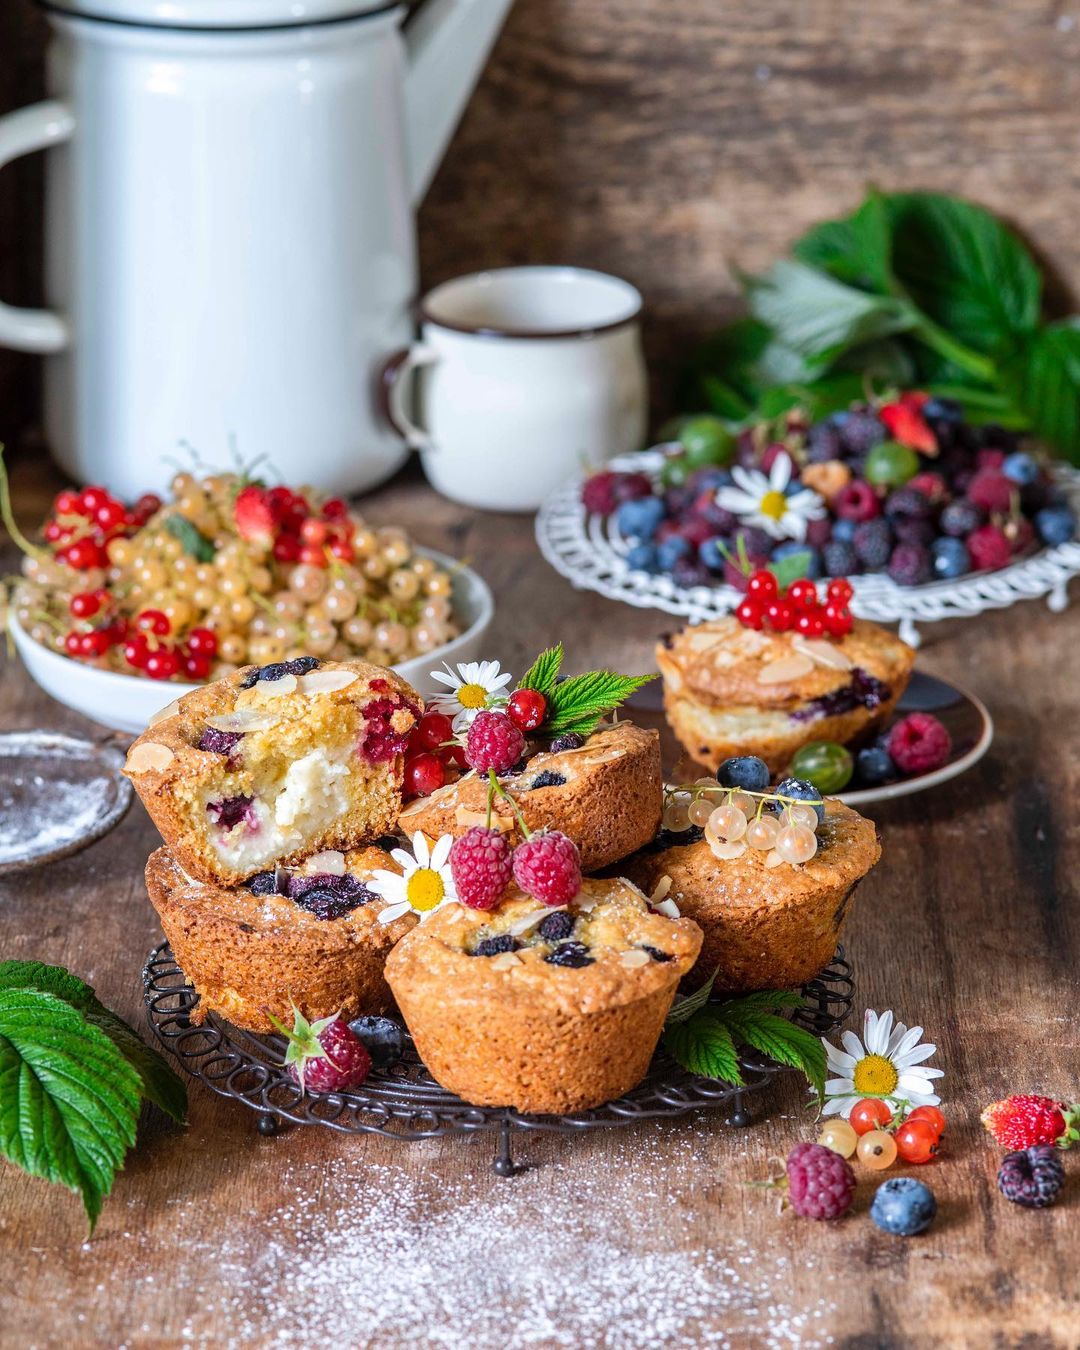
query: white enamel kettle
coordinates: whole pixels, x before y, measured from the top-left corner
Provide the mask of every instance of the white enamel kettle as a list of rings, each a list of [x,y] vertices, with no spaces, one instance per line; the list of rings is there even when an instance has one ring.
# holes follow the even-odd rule
[[[46,147],[46,311],[0,306],[0,344],[45,354],[46,436],[59,462],[76,480],[99,481],[127,498],[168,483],[186,442],[209,464],[228,464],[230,443],[245,461],[264,455],[281,479],[347,494],[373,486],[394,472],[407,451],[378,411],[377,374],[387,356],[410,341],[417,280],[414,214],[513,0],[426,0],[404,29],[405,6],[372,0],[51,0],[50,100],[0,118],[0,163]]]

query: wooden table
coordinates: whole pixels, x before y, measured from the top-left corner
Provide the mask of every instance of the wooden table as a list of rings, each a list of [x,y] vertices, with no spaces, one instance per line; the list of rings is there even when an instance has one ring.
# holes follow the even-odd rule
[[[250,1113],[193,1083],[186,1131],[148,1110],[134,1151],[88,1244],[77,1199],[0,1163],[0,1342],[4,1347],[193,1345],[398,1347],[637,1346],[1068,1346],[1080,1342],[1076,1232],[1080,1200],[1077,1160],[1064,1200],[1043,1214],[1012,1207],[995,1191],[999,1155],[978,1126],[979,1107],[1015,1088],[1075,1098],[1080,1082],[1077,970],[1080,954],[1077,680],[1080,610],[1056,617],[1034,602],[1004,613],[932,631],[920,660],[925,669],[968,684],[993,708],[998,738],[986,761],[957,783],[876,811],[886,855],[863,887],[845,938],[860,980],[857,1007],[892,1008],[938,1043],[949,1129],[947,1157],[919,1173],[936,1188],[941,1216],[927,1236],[907,1242],[880,1234],[866,1216],[873,1183],[861,1182],[857,1214],[836,1226],[777,1216],[773,1200],[743,1184],[767,1173],[767,1160],[816,1133],[793,1086],[773,1101],[770,1119],[739,1132],[712,1115],[577,1138],[535,1136],[519,1147],[533,1166],[510,1181],[491,1173],[491,1140],[459,1138],[405,1146],[307,1128],[263,1140]],[[575,592],[538,558],[527,518],[475,514],[440,500],[408,472],[370,500],[371,516],[403,523],[423,542],[465,556],[491,581],[499,604],[490,650],[515,671],[546,641],[562,637],[575,664],[644,669],[664,618]],[[114,834],[80,855],[0,884],[0,955],[64,964],[93,983],[106,1002],[145,1030],[138,972],[160,933],[140,873],[157,835],[138,805]],[[88,728],[38,691],[11,660],[0,685],[0,727]],[[38,520],[56,483],[27,462],[17,476],[24,520]]]

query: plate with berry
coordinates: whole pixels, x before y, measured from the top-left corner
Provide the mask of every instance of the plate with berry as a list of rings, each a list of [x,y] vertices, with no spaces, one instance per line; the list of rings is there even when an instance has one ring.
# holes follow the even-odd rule
[[[1008,430],[969,422],[957,402],[913,392],[853,405],[814,423],[797,410],[733,433],[718,417],[691,417],[678,426],[678,439],[612,461],[604,470],[568,484],[547,501],[536,518],[537,541],[546,559],[575,584],[634,605],[702,620],[733,611],[753,570],[782,563],[811,579],[848,575],[855,589],[850,607],[856,616],[901,625],[901,637],[917,646],[919,624],[1007,606],[1022,598],[1046,597],[1052,610],[1066,607],[1068,581],[1080,572],[1080,471],[1050,459]]]

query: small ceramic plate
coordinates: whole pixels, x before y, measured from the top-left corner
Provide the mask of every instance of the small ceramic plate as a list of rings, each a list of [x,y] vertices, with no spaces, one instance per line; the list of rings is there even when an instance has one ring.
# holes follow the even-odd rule
[[[120,774],[126,753],[116,744],[92,741],[40,730],[28,730],[0,734],[0,874],[22,870],[75,853],[106,834],[122,820],[132,800],[132,785]]]
[[[855,808],[923,791],[947,781],[967,771],[985,755],[993,739],[993,721],[985,705],[972,693],[916,670],[899,704],[894,720],[913,712],[929,712],[941,720],[952,737],[952,751],[949,761],[939,769],[876,787],[845,791],[836,796]],[[638,691],[627,703],[627,712],[638,725],[660,731],[662,759],[667,782],[688,782],[707,774],[708,770],[690,760],[663,717],[661,684],[658,679]]]

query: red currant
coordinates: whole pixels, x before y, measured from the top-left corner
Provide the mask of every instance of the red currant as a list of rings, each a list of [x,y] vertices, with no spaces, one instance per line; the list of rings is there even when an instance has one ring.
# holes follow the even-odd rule
[[[842,638],[851,632],[853,627],[853,619],[849,610],[845,605],[830,601],[825,606],[823,611],[825,627],[832,636]]]
[[[100,591],[91,591],[73,594],[69,601],[69,611],[74,618],[84,619],[91,617],[98,612],[101,607],[102,601]]]
[[[913,1164],[922,1164],[931,1161],[938,1151],[940,1135],[931,1122],[924,1120],[913,1120],[909,1118],[902,1123],[895,1132],[897,1151],[902,1161]]]
[[[318,568],[326,568],[328,564],[324,546],[305,544],[299,548],[298,558],[301,563]]]
[[[304,545],[321,546],[325,544],[328,534],[326,522],[315,517],[306,518],[300,528],[300,538]]]
[[[126,640],[124,647],[124,658],[127,663],[136,669],[144,669],[150,654],[148,642],[145,636],[140,633]]]
[[[69,528],[62,526],[58,521],[50,520],[44,525],[43,534],[46,541],[50,543],[56,543],[67,537],[70,532]]]
[[[534,730],[542,724],[547,711],[547,701],[544,695],[537,690],[522,688],[511,693],[507,709],[509,717],[521,730],[526,732]]]
[[[64,644],[65,650],[69,656],[76,657],[81,655],[81,644],[82,634],[72,629],[65,635]]]
[[[828,599],[842,606],[846,606],[852,598],[854,593],[853,588],[849,580],[843,577],[838,577],[830,581],[827,590]]]
[[[795,623],[795,628],[798,633],[809,638],[817,638],[824,635],[826,626],[822,613],[815,611],[803,611],[796,616]]]
[[[188,650],[193,655],[198,655],[212,658],[217,654],[218,646],[218,640],[216,635],[212,630],[205,627],[195,627],[190,630],[187,637]]]
[[[330,543],[328,547],[332,555],[340,561],[347,563],[353,562],[355,558],[355,550],[353,546],[349,541],[335,538]]]
[[[56,515],[69,515],[81,513],[80,496],[75,490],[67,489],[60,492],[56,497],[54,503],[54,511]]]
[[[442,786],[445,781],[445,768],[442,762],[434,753],[424,753],[415,756],[406,761],[404,769],[404,791],[408,796],[427,796]]]
[[[325,519],[330,520],[340,520],[346,517],[348,510],[347,504],[342,498],[330,498],[323,504],[322,513]]]
[[[425,752],[438,753],[442,751],[444,744],[452,739],[454,733],[451,719],[443,713],[436,711],[428,711],[421,717],[410,738],[410,746],[415,746],[418,755]]]
[[[298,560],[300,552],[300,541],[292,534],[283,534],[278,537],[273,546],[273,556],[276,561],[283,563],[292,563]]]
[[[168,636],[171,627],[169,619],[162,611],[154,609],[145,609],[136,617],[136,626],[140,631],[158,636]]]
[[[79,512],[91,518],[99,508],[111,499],[111,495],[103,486],[91,485],[83,489],[79,497]]]
[[[763,607],[759,601],[747,596],[737,607],[734,615],[743,626],[757,630],[762,628],[764,616]]]
[[[762,569],[753,573],[748,580],[746,590],[747,595],[764,602],[777,598],[779,594],[778,585],[775,575],[767,569]]]
[[[939,1137],[944,1133],[946,1122],[944,1115],[936,1106],[920,1106],[911,1111],[907,1117],[907,1121],[919,1120],[929,1122],[935,1129]]]
[[[102,531],[108,534],[124,526],[127,522],[127,512],[123,504],[111,498],[96,509],[94,516],[95,522]]]
[[[861,1100],[853,1107],[849,1116],[849,1122],[859,1136],[874,1130],[881,1130],[892,1121],[892,1112],[885,1102],[875,1098],[867,1098]]]
[[[146,493],[139,497],[132,508],[132,513],[139,523],[143,523],[159,510],[162,504],[161,499],[156,493]]]
[[[107,561],[105,554],[91,538],[82,538],[75,541],[60,552],[59,556],[72,568],[83,571],[106,565]]]
[[[191,681],[204,681],[209,677],[211,669],[211,658],[207,655],[189,650],[183,658],[183,672]]]
[[[787,591],[787,599],[797,611],[815,609],[820,604],[816,585],[813,581],[804,578],[792,582]]]
[[[179,658],[174,651],[166,647],[161,647],[148,653],[143,667],[150,678],[161,680],[169,679],[179,671]]]
[[[778,632],[790,630],[795,620],[795,613],[790,603],[785,599],[774,599],[767,604],[765,610],[765,618],[771,628]]]

